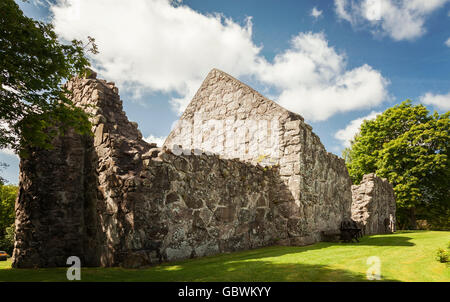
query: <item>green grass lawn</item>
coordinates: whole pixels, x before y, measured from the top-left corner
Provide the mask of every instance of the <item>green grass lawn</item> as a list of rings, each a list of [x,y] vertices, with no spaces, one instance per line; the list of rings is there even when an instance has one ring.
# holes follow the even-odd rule
[[[366,272],[369,267],[366,263],[368,256],[378,256],[381,261],[381,273],[383,281],[450,281],[450,266],[439,262],[435,258],[436,250],[440,247],[445,249],[450,241],[450,232],[419,231],[409,232],[404,231],[388,235],[380,235],[364,237],[360,243],[320,243],[303,247],[282,247],[278,246],[201,258],[169,263],[145,269],[101,268],[82,268],[81,277],[82,281],[366,281]],[[10,269],[11,262],[0,262],[0,281],[66,281],[66,268],[46,269]]]

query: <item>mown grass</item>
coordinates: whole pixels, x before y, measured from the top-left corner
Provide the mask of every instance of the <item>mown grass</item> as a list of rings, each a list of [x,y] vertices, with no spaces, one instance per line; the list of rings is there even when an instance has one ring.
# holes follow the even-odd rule
[[[450,266],[436,261],[436,250],[440,247],[446,247],[450,239],[450,232],[422,231],[400,232],[393,234],[364,237],[360,243],[318,243],[310,246],[300,247],[272,247],[170,263],[144,269],[102,268],[82,268],[81,281],[246,281],[367,281],[366,272],[369,267],[366,262],[369,256],[378,256],[381,261],[381,275],[382,281],[450,281]],[[66,281],[66,268],[42,269],[10,269],[10,260],[6,262],[0,262],[0,281]]]

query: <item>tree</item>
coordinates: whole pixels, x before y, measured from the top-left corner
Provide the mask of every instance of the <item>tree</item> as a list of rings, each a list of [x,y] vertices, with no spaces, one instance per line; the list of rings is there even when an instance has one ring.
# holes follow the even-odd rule
[[[4,237],[6,228],[10,226],[14,222],[15,218],[15,202],[18,192],[18,187],[13,185],[0,185],[0,238]]]
[[[84,111],[74,106],[67,97],[70,92],[64,89],[61,84],[64,80],[80,74],[86,72],[89,62],[85,55],[86,50],[97,54],[97,49],[94,38],[89,37],[89,42],[85,45],[80,41],[74,39],[70,45],[64,45],[59,42],[51,24],[47,24],[24,16],[18,5],[12,0],[1,0],[0,6],[0,148],[8,147],[20,151],[20,143],[38,147],[51,148],[51,138],[58,134],[62,134],[69,128],[73,128],[79,133],[90,134],[90,125]],[[85,48],[90,45],[90,50]]]
[[[14,243],[14,234],[15,226],[14,228],[15,212],[15,202],[18,192],[18,187],[11,185],[0,185],[0,250],[7,251],[10,255],[13,249]]]
[[[15,236],[15,225],[14,223],[5,229],[5,233],[4,237],[0,238],[0,249],[7,252],[11,256],[14,248]]]
[[[442,228],[450,228],[450,168],[449,164],[450,122],[450,112],[440,115],[436,112],[430,115],[428,110],[422,105],[413,106],[409,100],[400,104],[388,109],[374,120],[364,121],[349,150],[345,150],[348,169],[353,182],[359,184],[363,175],[369,173],[375,173],[379,176],[387,178],[389,182],[393,184],[397,202],[398,221],[403,225],[408,225],[412,228],[416,228],[416,217],[425,219]]]

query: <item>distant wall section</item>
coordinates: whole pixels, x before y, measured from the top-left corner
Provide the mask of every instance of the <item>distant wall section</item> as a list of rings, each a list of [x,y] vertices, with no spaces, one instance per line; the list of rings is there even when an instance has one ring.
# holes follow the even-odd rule
[[[352,194],[353,198],[352,209],[352,219],[360,223],[363,227],[363,235],[382,234],[395,232],[396,203],[392,185],[385,179],[380,178],[373,174],[363,175],[363,178],[360,184],[352,186]]]

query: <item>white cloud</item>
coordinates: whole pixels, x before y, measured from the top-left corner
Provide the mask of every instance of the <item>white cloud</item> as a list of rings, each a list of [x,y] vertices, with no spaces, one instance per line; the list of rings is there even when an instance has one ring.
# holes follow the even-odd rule
[[[323,12],[315,7],[314,6],[310,14],[310,15],[315,18],[319,18],[321,16]]]
[[[161,147],[163,144],[166,138],[167,137],[161,136],[162,137],[158,137],[151,135],[150,135],[145,138],[144,137],[144,141],[148,142],[149,143],[156,143],[158,147]]]
[[[210,15],[203,15],[182,4],[171,5],[169,0],[79,0],[79,19],[73,20],[69,18],[72,11],[69,1],[59,0],[58,5],[51,7],[56,32],[65,40],[82,39],[89,35],[95,37],[101,52],[93,58],[100,75],[119,84],[124,89],[136,92],[143,91],[170,93],[178,94],[171,101],[172,106],[178,113],[182,112],[195,93],[208,72],[215,67],[223,70],[237,77],[252,76],[278,91],[278,100],[281,104],[311,120],[324,120],[336,113],[376,106],[387,98],[387,82],[379,72],[366,65],[350,70],[346,69],[345,55],[337,53],[327,42],[324,34],[301,33],[292,39],[291,48],[276,56],[273,62],[268,62],[260,53],[262,46],[257,46],[252,39],[252,23],[249,17],[244,24],[239,24],[231,19],[218,14]]]
[[[345,147],[349,147],[351,146],[351,142],[359,131],[360,127],[364,120],[370,120],[375,119],[377,115],[381,114],[381,112],[376,112],[372,111],[369,115],[351,121],[345,128],[340,130],[335,133],[335,138],[341,141],[342,145]]]
[[[349,22],[353,23],[353,19],[351,15],[347,12],[346,7],[348,5],[347,0],[334,0],[335,4],[335,9],[338,16],[339,17],[342,19],[346,20]]]
[[[89,35],[95,37],[101,53],[94,57],[96,65],[101,67],[100,71],[103,76],[114,80],[119,83],[130,83],[137,84],[144,89],[166,92],[175,92],[183,96],[173,101],[176,105],[185,106],[208,72],[215,67],[228,70],[231,74],[238,76],[251,72],[247,67],[254,66],[260,49],[251,41],[252,25],[250,17],[242,27],[230,19],[217,14],[205,16],[183,5],[172,6],[168,0],[135,0],[131,1],[115,0],[79,0],[80,19],[71,21],[71,2],[59,0],[58,5],[50,8],[54,15],[53,22],[57,33],[66,40],[72,40],[73,38],[84,39]]]
[[[445,43],[446,46],[450,47],[450,38],[448,38]]]
[[[373,33],[389,35],[393,40],[412,40],[421,36],[426,32],[425,23],[430,14],[442,7],[450,0],[361,0],[334,0],[335,4],[335,10],[339,18],[349,22],[355,27],[370,27]]]
[[[316,121],[325,120],[336,113],[349,111],[377,106],[389,98],[387,90],[388,81],[377,71],[367,65],[365,65],[347,71],[345,56],[336,52],[333,48],[329,46],[324,34],[302,33],[292,39],[291,48],[276,56],[273,64],[266,62],[259,74],[262,81],[278,88],[281,92],[278,98],[278,102],[291,111],[299,113],[309,120]]]
[[[420,101],[425,104],[434,106],[442,110],[446,111],[450,110],[450,92],[447,94],[434,94],[429,92],[424,95],[420,97]]]

